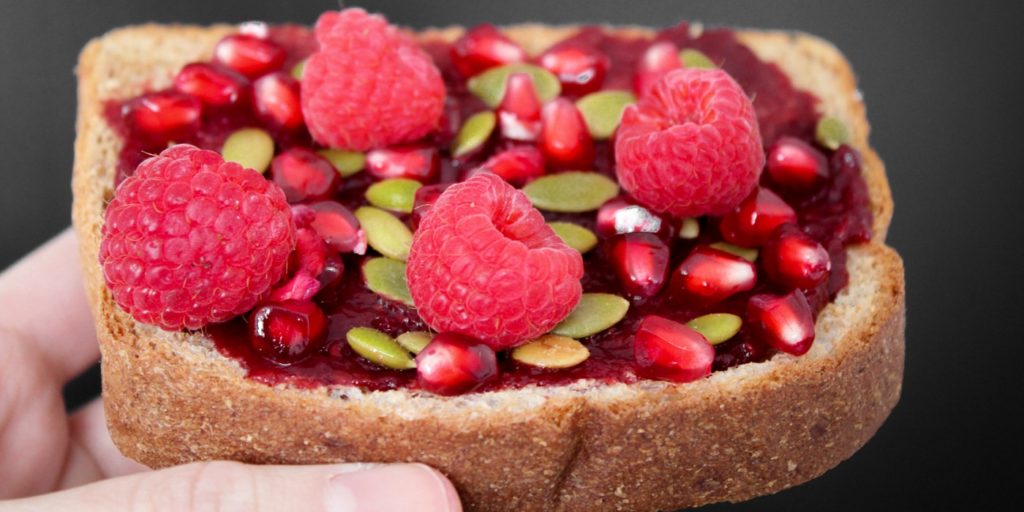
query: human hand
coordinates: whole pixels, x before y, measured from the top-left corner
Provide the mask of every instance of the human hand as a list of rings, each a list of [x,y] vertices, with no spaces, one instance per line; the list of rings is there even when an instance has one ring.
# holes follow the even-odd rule
[[[439,473],[421,464],[368,465],[352,464],[310,466],[254,466],[231,462],[203,462],[153,472],[119,454],[108,434],[100,398],[67,416],[62,397],[62,385],[99,359],[94,325],[86,302],[77,259],[77,243],[71,230],[65,231],[0,274],[0,397],[0,499],[22,498],[0,504],[0,511],[207,511],[388,511],[392,510],[461,511],[455,488]]]

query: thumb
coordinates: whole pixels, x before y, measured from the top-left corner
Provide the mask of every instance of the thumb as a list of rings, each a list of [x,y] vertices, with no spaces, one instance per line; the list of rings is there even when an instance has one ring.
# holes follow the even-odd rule
[[[203,512],[213,510],[227,512],[241,511],[264,512],[317,511],[330,512],[373,512],[414,510],[426,512],[461,512],[461,506],[452,484],[438,472],[422,464],[397,464],[387,465],[353,464],[311,466],[257,466],[231,462],[203,462],[111,479],[55,493],[9,502],[7,511],[26,511]]]

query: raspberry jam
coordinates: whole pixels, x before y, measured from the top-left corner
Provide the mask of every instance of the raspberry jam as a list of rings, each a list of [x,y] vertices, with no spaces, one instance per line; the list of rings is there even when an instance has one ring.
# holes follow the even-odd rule
[[[360,274],[361,254],[342,254],[344,274],[337,283],[321,291],[315,299],[327,315],[327,333],[320,350],[292,364],[279,363],[251,347],[246,316],[204,329],[221,353],[238,361],[252,379],[272,385],[286,383],[298,386],[353,385],[369,390],[418,388],[416,372],[384,369],[358,356],[345,341],[345,332],[354,327],[372,327],[394,336],[411,330],[429,330],[413,308],[377,295],[366,287]],[[634,335],[643,319],[651,314],[680,322],[708,313],[732,313],[745,318],[750,297],[763,293],[782,294],[788,293],[765,279],[762,264],[757,262],[757,284],[712,305],[676,300],[668,283],[650,298],[633,297],[626,317],[611,328],[581,340],[590,351],[589,359],[574,367],[548,371],[514,362],[506,353],[498,353],[499,375],[478,389],[485,391],[536,385],[562,385],[582,379],[627,383],[641,379],[634,357]],[[832,272],[819,284],[803,291],[815,317],[847,283],[846,249],[850,244],[867,241],[872,234],[869,198],[857,154],[847,145],[834,150],[823,153],[829,162],[820,186],[813,191],[788,194],[771,183],[769,173],[762,173],[762,185],[777,192],[795,210],[801,229],[828,252]],[[785,136],[813,145],[817,98],[796,89],[775,65],[762,62],[728,30],[705,30],[695,37],[686,23],[660,31],[655,39],[703,52],[732,76],[753,100],[765,148]],[[471,171],[502,151],[525,146],[512,140],[487,143],[482,149],[454,159],[448,149],[461,121],[487,107],[467,89],[465,81],[451,60],[451,44],[437,40],[421,43],[441,71],[448,91],[445,119],[440,130],[419,143],[436,149],[440,164],[424,179],[431,183],[450,183],[466,177]],[[198,128],[172,140],[218,151],[230,132],[248,126],[261,126],[272,134],[278,153],[293,148],[319,149],[304,128],[265,122],[253,107],[252,81],[248,81],[239,101],[205,107]],[[586,27],[561,46],[602,56],[603,89],[632,89],[636,67],[651,41],[610,35],[595,27]],[[163,149],[148,138],[131,134],[129,99],[106,104],[106,120],[125,138],[117,175],[118,182],[129,176],[144,158]],[[602,233],[598,247],[584,256],[583,292],[604,292],[630,297],[616,272],[611,239]],[[734,338],[715,346],[714,371],[770,357],[776,350],[745,325]],[[268,38],[286,50],[286,60],[274,71],[285,72],[316,48],[311,32],[299,26],[271,27]],[[702,219],[698,237],[686,240],[671,233],[665,239],[671,250],[666,282],[696,245],[721,242],[717,218]],[[332,198],[352,210],[366,203],[363,192],[375,180],[368,170],[345,178]],[[593,141],[594,170],[615,178],[612,141]],[[574,222],[600,234],[595,213],[577,214],[544,212],[545,219]],[[575,100],[573,89],[566,89],[566,96]],[[409,214],[401,218],[412,226]]]

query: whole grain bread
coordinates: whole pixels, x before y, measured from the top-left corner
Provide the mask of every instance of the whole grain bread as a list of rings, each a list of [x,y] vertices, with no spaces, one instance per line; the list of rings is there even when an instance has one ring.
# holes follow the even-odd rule
[[[738,36],[763,59],[778,64],[797,86],[816,94],[824,111],[843,120],[852,130],[852,145],[860,152],[874,212],[874,241],[849,248],[850,284],[818,319],[816,344],[803,358],[779,354],[765,362],[744,365],[683,385],[654,381],[608,385],[583,381],[570,385],[443,397],[408,391],[367,392],[346,387],[306,390],[267,386],[246,378],[239,364],[220,355],[202,336],[167,332],[136,322],[117,307],[105,285],[97,259],[104,204],[111,198],[120,140],[102,118],[103,100],[130,97],[146,89],[165,87],[183,63],[210,57],[214,43],[235,27],[143,25],[119,29],[89,43],[78,62],[79,92],[73,218],[80,241],[82,264],[102,351],[103,392],[110,433],[124,454],[154,468],[210,458],[262,463],[315,463],[339,461],[419,461],[443,470],[457,485],[467,510],[487,511],[574,510],[667,510],[721,501],[736,501],[778,491],[816,477],[854,453],[874,434],[899,399],[904,361],[904,279],[901,259],[884,241],[892,213],[892,201],[881,160],[868,144],[868,124],[852,71],[843,56],[829,43],[809,35],[779,32],[740,31]],[[575,28],[520,24],[504,31],[533,53],[571,34]],[[462,28],[421,31],[420,38],[456,38]],[[611,29],[634,36],[650,37],[650,29],[628,27]]]

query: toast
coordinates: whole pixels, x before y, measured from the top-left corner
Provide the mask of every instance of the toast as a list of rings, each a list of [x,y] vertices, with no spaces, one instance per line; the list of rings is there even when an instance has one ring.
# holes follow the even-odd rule
[[[904,279],[901,258],[883,242],[894,209],[883,165],[868,143],[869,126],[850,66],[832,44],[808,35],[781,32],[737,31],[738,37],[760,57],[778,65],[799,88],[819,97],[821,110],[847,123],[853,145],[860,153],[874,216],[874,240],[848,249],[849,284],[818,318],[816,343],[802,358],[779,354],[762,363],[748,363],[685,385],[646,380],[631,384],[600,384],[589,382],[443,397],[406,390],[368,392],[349,387],[306,389],[265,385],[246,378],[240,364],[219,354],[208,338],[137,323],[116,305],[106,287],[98,260],[104,206],[113,194],[120,139],[102,118],[103,100],[124,98],[169,84],[175,72],[187,62],[209,58],[215,43],[236,27],[140,25],[116,30],[86,45],[78,63],[79,101],[73,182],[73,222],[79,238],[84,277],[101,345],[104,401],[111,437],[124,454],[154,468],[210,458],[288,464],[348,461],[418,461],[438,468],[453,480],[467,510],[665,510],[723,501],[738,501],[788,488],[820,475],[854,453],[874,434],[899,399],[904,361]],[[502,30],[532,54],[573,33],[572,26],[517,25]],[[419,32],[416,37],[455,40],[463,30],[457,27]],[[650,36],[649,29],[629,27],[608,29],[635,36]]]

